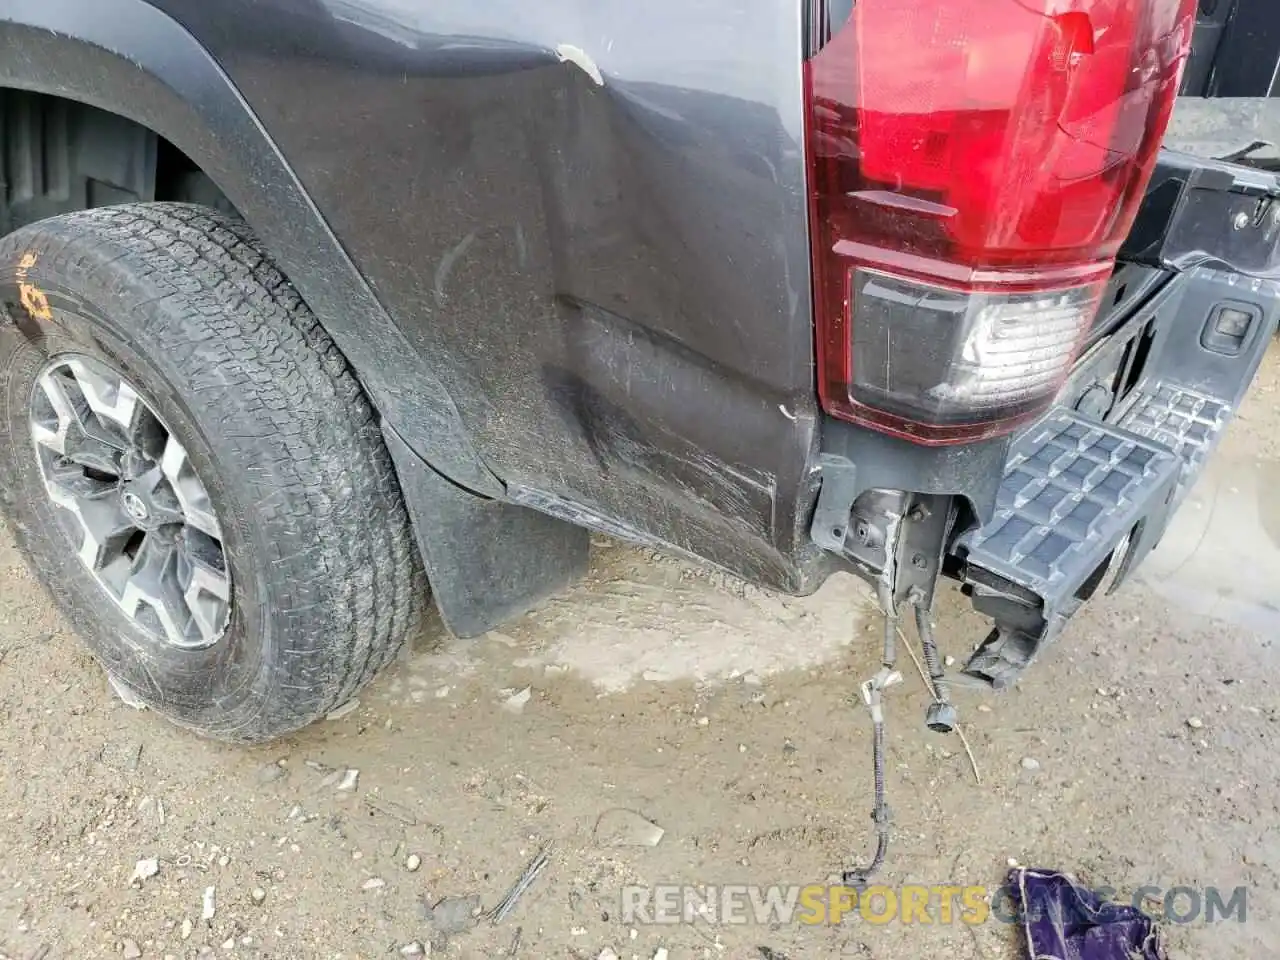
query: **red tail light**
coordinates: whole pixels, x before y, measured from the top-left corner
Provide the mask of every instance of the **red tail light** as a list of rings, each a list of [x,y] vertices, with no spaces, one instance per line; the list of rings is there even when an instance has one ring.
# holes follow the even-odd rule
[[[1006,431],[1042,411],[1057,394],[1097,309],[1098,298],[1145,190],[1170,113],[1191,38],[1196,0],[856,0],[851,18],[807,64],[809,166],[820,396],[829,413],[926,444],[962,442]]]

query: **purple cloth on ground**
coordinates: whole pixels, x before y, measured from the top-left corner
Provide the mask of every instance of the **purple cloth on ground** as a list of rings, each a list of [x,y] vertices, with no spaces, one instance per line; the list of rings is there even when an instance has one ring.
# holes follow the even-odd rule
[[[1018,868],[1009,873],[1009,883],[1026,937],[1029,957],[1033,960],[1167,960],[1159,932],[1151,918],[1136,908],[1105,901],[1064,874],[1045,870]]]

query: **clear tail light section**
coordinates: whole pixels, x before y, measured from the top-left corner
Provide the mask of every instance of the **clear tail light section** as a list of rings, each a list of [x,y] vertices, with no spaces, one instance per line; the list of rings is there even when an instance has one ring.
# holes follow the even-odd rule
[[[806,65],[809,173],[820,398],[828,413],[926,444],[965,442],[1008,431],[1047,408],[1060,388],[1098,308],[1101,292],[1144,194],[1170,114],[1194,25],[1195,0],[857,0],[850,18]]]

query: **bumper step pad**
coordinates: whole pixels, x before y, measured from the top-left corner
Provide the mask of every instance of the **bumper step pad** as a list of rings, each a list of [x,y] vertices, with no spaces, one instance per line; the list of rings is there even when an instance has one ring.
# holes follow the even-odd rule
[[[1158,405],[1162,391],[1131,413],[1136,429],[1104,424],[1062,407],[1053,411],[1014,442],[991,522],[959,541],[967,565],[990,575],[967,577],[977,597],[985,591],[1026,598],[1025,616],[996,617],[997,625],[967,664],[965,674],[997,687],[1008,686],[1097,584],[1095,575],[1122,544],[1137,551],[1144,520],[1162,523],[1183,475],[1183,460],[1156,433],[1181,436],[1183,450],[1198,451],[1197,440],[1213,431],[1199,429],[1196,416],[1209,408],[1186,401],[1185,394],[1174,391],[1167,406]],[[1153,432],[1151,438],[1139,432],[1145,426]],[[1033,596],[1042,602],[1037,610],[1032,603]]]
[[[1228,403],[1177,385],[1161,383],[1143,389],[1129,407],[1119,422],[1122,428],[1156,443],[1174,452],[1183,464],[1174,501],[1180,501],[1191,481],[1197,476],[1231,418],[1232,411]]]

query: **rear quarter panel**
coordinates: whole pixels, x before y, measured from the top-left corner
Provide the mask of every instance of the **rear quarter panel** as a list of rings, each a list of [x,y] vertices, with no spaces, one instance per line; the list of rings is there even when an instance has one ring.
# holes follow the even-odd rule
[[[151,0],[190,30],[229,74],[406,337],[448,388],[482,457],[515,499],[712,561],[754,580],[797,591],[808,586],[805,519],[812,497],[808,475],[816,429],[802,130],[801,6],[797,0],[653,0],[643,4],[578,0],[476,3],[471,0]]]

